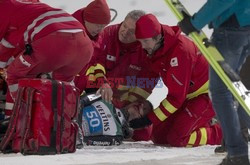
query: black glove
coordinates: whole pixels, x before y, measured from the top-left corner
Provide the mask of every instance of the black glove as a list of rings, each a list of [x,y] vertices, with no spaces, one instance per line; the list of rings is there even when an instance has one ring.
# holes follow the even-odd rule
[[[183,17],[184,17],[183,20],[181,20],[178,24],[178,25],[185,34],[188,35],[192,32],[199,32],[199,30],[198,30],[192,25],[191,20],[191,16],[186,13],[187,12],[182,11]]]
[[[130,127],[135,129],[139,128],[143,128],[152,124],[152,123],[148,118],[147,116],[144,117],[132,120],[129,122]]]

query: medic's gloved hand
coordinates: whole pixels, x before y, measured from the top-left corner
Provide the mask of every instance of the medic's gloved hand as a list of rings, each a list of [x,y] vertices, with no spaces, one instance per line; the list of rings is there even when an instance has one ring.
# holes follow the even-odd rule
[[[129,122],[130,127],[135,129],[139,128],[143,128],[152,124],[152,122],[147,118],[149,117],[145,116],[144,117],[132,120]]]
[[[192,25],[191,21],[192,17],[186,13],[184,12],[182,12],[184,18],[178,23],[178,25],[185,34],[188,35],[192,32],[198,32],[199,34],[199,30],[198,30]]]

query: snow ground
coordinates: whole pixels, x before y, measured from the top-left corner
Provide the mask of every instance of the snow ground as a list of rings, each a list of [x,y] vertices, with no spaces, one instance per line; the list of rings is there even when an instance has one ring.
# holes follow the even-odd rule
[[[0,164],[3,165],[56,165],[152,165],[150,164],[159,165],[213,165],[217,164],[221,162],[225,155],[214,154],[214,148],[217,146],[205,146],[193,148],[185,148],[165,147],[153,145],[152,142],[124,142],[124,144],[117,146],[102,147],[92,146],[86,146],[82,149],[76,151],[78,152],[71,154],[54,155],[44,156],[23,156],[20,154],[0,154]]]

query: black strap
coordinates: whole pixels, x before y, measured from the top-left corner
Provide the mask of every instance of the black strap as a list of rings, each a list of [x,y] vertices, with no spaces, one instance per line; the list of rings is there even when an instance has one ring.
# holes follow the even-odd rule
[[[84,109],[82,108],[84,107],[88,106],[97,101],[102,99],[101,95],[97,95],[94,93],[90,94],[89,94],[81,97],[80,100],[81,107],[83,107],[80,109]]]
[[[54,115],[53,120],[54,118],[54,123],[53,127],[51,131],[51,140],[50,149],[55,151],[55,153],[57,152],[56,149],[56,139],[57,123],[57,119],[58,121],[57,116],[58,112],[57,105],[57,99],[58,85],[56,81],[57,80],[51,80],[52,82],[52,108]]]
[[[27,90],[27,96],[28,94],[26,102],[26,107],[25,111],[26,109],[25,119],[24,121],[25,125],[24,132],[21,144],[21,153],[25,155],[26,153],[31,152],[36,152],[34,147],[30,152],[26,146],[26,142],[28,135],[30,131],[32,110],[33,97],[35,92],[35,89],[33,88],[28,87]]]
[[[117,114],[116,108],[112,105],[114,107],[112,109],[114,118],[115,118],[120,125],[122,125],[122,124]]]
[[[62,94],[61,99],[61,119],[60,123],[61,121],[60,128],[60,152],[67,152],[67,149],[64,149],[63,151],[63,145],[62,147],[63,141],[63,133],[65,124],[64,123],[64,106],[65,90],[65,86],[63,82],[62,84],[62,92],[61,96]]]
[[[10,143],[10,142],[12,139],[15,131],[17,120],[19,113],[22,99],[23,95],[23,93],[25,89],[24,87],[20,88],[19,87],[17,97],[13,107],[13,109],[11,117],[10,122],[8,126],[8,128],[1,142],[0,147],[1,151],[5,153],[10,152],[11,152],[11,148],[10,150],[6,150],[6,148]]]

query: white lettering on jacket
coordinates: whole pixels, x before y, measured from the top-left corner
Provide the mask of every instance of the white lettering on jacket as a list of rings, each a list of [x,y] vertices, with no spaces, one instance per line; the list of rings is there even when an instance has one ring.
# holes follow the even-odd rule
[[[141,71],[141,67],[134,65],[130,64],[130,66],[129,67],[135,70]]]

